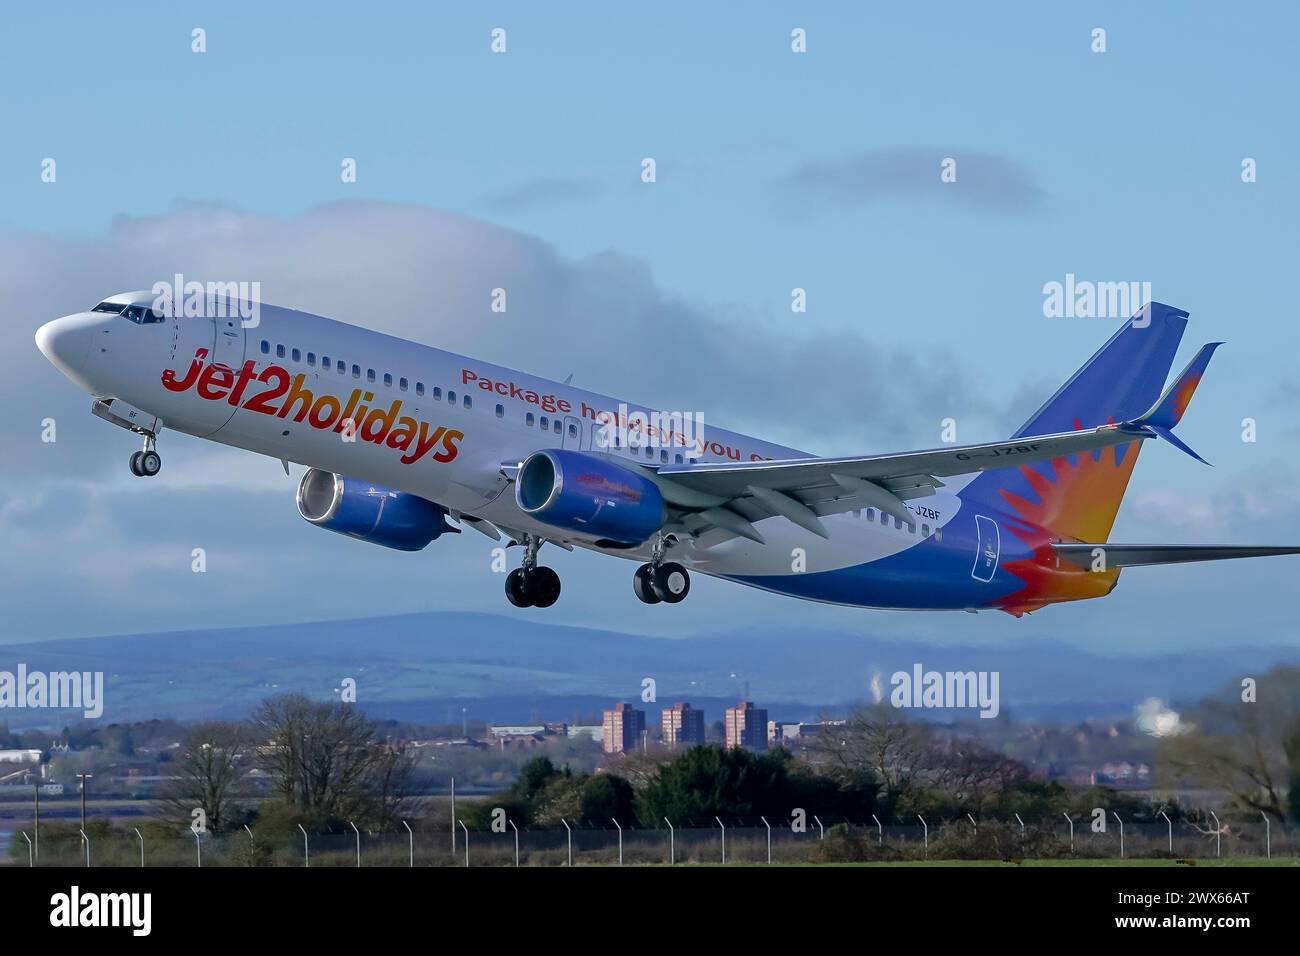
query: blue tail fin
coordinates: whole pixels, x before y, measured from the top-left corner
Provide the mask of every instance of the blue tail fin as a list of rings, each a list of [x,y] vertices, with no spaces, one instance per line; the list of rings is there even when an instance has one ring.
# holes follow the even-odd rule
[[[1185,329],[1188,313],[1160,303],[1151,303],[1123,325],[1012,437],[1016,438],[1055,433],[1135,420],[1152,409],[1159,399]],[[1135,443],[1037,465],[983,472],[962,491],[962,497],[985,502],[1067,538],[1093,542],[1106,542],[1141,446]]]
[[[1160,303],[1151,303],[1122,326],[1012,437],[1016,438],[1055,433],[1134,419],[1148,411],[1160,396],[1185,329],[1188,313]]]

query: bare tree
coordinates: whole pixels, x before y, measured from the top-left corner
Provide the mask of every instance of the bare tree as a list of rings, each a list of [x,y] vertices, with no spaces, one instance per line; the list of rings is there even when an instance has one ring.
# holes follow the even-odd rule
[[[320,823],[328,820],[365,819],[376,824],[390,823],[400,806],[410,776],[412,760],[403,750],[376,739],[377,725],[354,706],[340,702],[315,702],[298,693],[264,700],[253,721],[263,741],[259,751],[260,766],[269,774],[283,802]]]
[[[247,729],[243,724],[231,722],[207,722],[192,727],[182,742],[180,755],[172,764],[174,778],[164,788],[162,801],[170,818],[191,827],[196,820],[195,811],[200,811],[205,828],[216,833],[222,832],[230,825],[242,784],[249,768],[246,753],[250,739]]]
[[[846,783],[862,779],[862,774],[869,774],[878,781],[883,792],[891,799],[905,794],[915,786],[933,784],[934,745],[925,729],[904,720],[897,710],[884,704],[853,708],[843,724],[824,723],[813,751],[814,759],[826,766],[831,774]]]
[[[1287,822],[1288,790],[1300,783],[1300,668],[1279,667],[1258,679],[1252,699],[1235,685],[1222,696],[1205,700],[1191,716],[1192,730],[1163,741],[1157,751],[1157,767],[1162,776],[1175,785],[1220,789],[1238,806],[1267,814],[1280,823]]]

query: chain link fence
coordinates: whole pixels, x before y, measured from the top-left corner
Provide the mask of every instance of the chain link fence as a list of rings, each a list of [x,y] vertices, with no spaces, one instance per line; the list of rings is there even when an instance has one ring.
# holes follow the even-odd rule
[[[471,829],[441,830],[419,829],[394,833],[269,834],[256,830],[217,834],[140,835],[130,830],[97,828],[87,842],[77,833],[45,834],[29,845],[30,830],[13,832],[6,862],[9,866],[85,867],[155,867],[537,866],[699,864],[810,864],[822,863],[993,860],[1286,858],[1300,856],[1300,841],[1295,832],[1278,825],[1229,823],[1217,830],[1185,822],[1125,823],[1122,828],[1113,817],[1099,833],[1088,819],[1074,821],[1073,834],[1064,818],[1059,824],[994,821],[950,821],[927,826],[847,822],[822,825],[814,820],[798,831],[789,824],[717,826],[606,827]]]

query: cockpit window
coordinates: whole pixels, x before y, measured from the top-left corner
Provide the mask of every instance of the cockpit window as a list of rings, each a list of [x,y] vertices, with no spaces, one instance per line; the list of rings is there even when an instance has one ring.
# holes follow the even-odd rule
[[[106,301],[100,303],[94,307],[93,312],[101,312],[115,314],[121,314],[127,306],[122,303],[114,303]]]
[[[145,306],[137,305],[127,305],[120,314],[138,324],[147,324],[162,323],[166,321],[164,316]]]

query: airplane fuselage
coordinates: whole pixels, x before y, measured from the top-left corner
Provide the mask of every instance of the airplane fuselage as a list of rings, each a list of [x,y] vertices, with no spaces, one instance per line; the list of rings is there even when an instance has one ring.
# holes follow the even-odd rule
[[[55,363],[92,395],[155,417],[151,430],[172,430],[420,496],[463,516],[639,562],[652,559],[652,544],[611,548],[538,522],[516,504],[508,469],[539,449],[561,448],[611,456],[633,468],[710,461],[758,461],[812,457],[803,452],[709,424],[701,432],[602,443],[601,431],[620,415],[655,409],[311,314],[263,304],[255,327],[237,317],[174,316],[145,325],[96,311],[58,320],[69,324]],[[688,538],[672,543],[671,558],[692,570],[807,599],[879,608],[1024,610],[1039,606],[1047,578],[1066,576],[1051,592],[1056,600],[1103,595],[1115,585],[1115,575],[1087,576],[1058,569],[1042,547],[1058,537],[998,508],[965,501],[960,492],[971,476],[962,476],[925,497],[906,502],[914,520],[906,523],[870,508],[825,517],[826,540],[780,517],[759,522],[764,544],[738,536],[703,548]]]

